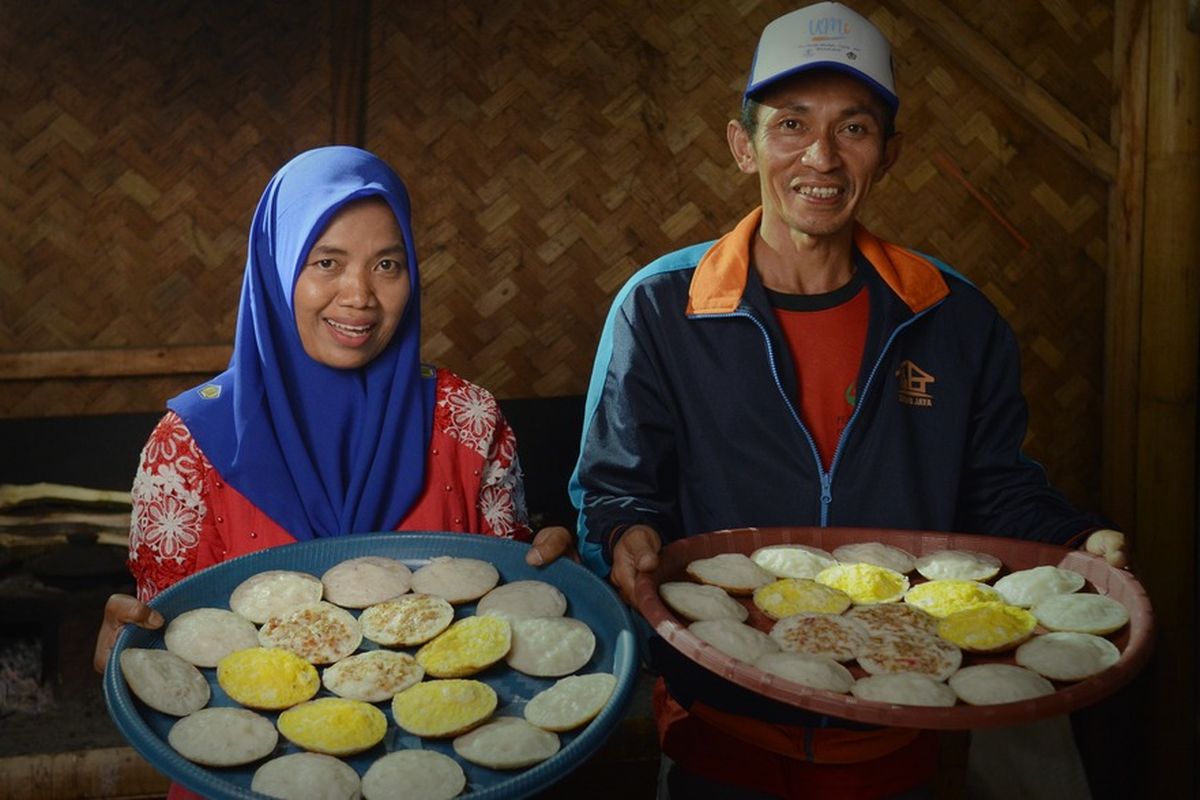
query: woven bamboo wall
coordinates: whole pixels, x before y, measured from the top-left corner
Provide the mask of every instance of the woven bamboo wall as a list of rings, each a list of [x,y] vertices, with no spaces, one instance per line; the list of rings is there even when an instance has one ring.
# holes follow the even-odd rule
[[[392,162],[411,185],[423,277],[426,356],[507,397],[583,392],[601,322],[613,293],[638,266],[670,249],[721,234],[756,202],[756,183],[735,171],[725,144],[724,122],[735,111],[759,29],[794,4],[770,0],[487,2],[480,0],[394,3],[375,0],[370,13],[364,144]],[[293,152],[328,140],[331,109],[326,2],[211,5],[0,0],[6,22],[0,35],[0,258],[0,352],[225,344],[231,342],[246,223],[267,176]],[[1028,449],[1079,504],[1097,506],[1107,184],[1045,137],[929,38],[900,1],[850,1],[888,34],[895,44],[905,150],[893,175],[880,185],[864,219],[876,232],[946,259],[981,287],[1011,321],[1022,344],[1033,427]],[[1106,138],[1110,105],[1111,3],[1086,0],[1021,0],[978,7],[972,0],[947,0],[945,4],[1089,127]],[[11,416],[153,409],[199,377],[0,381],[0,413]]]

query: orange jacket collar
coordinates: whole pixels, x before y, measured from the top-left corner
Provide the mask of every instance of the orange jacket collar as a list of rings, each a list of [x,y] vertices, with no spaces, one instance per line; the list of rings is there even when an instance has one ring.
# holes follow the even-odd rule
[[[715,242],[697,264],[690,287],[687,313],[700,315],[730,313],[736,310],[744,292],[750,265],[751,246],[763,214],[760,206],[742,219],[735,228]],[[917,314],[949,295],[949,289],[939,269],[927,259],[911,251],[877,238],[857,222],[854,237],[856,246],[892,290]]]

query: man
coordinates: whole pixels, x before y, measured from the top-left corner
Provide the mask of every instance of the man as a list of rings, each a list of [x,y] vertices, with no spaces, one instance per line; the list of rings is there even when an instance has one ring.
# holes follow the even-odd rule
[[[603,331],[587,399],[581,455],[571,483],[572,500],[580,512],[580,554],[591,569],[610,578],[628,601],[638,572],[654,570],[663,543],[709,531],[750,526],[827,525],[975,532],[1063,543],[1086,539],[1086,549],[1124,565],[1124,536],[1072,508],[1048,483],[1041,467],[1021,456],[1027,413],[1019,382],[1018,350],[1012,331],[978,290],[937,260],[880,240],[855,222],[866,197],[899,156],[901,136],[893,128],[897,104],[888,41],[866,19],[838,3],[819,3],[780,17],[763,29],[739,118],[728,123],[727,139],[738,168],[758,178],[762,203],[721,239],[673,252],[639,271],[617,295]],[[664,755],[674,762],[669,781],[672,796],[741,797],[828,793],[840,797],[882,797],[929,784],[937,754],[933,735],[833,721],[767,701],[691,664],[657,639],[650,654],[664,677],[656,688],[655,708]]]

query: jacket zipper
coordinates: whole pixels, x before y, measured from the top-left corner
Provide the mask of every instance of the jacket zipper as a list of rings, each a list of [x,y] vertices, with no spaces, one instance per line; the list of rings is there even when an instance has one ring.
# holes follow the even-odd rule
[[[817,467],[821,487],[819,527],[828,527],[829,509],[832,502],[832,481],[843,452],[843,446],[859,414],[864,398],[868,395],[878,371],[897,336],[904,330],[945,301],[939,301],[899,325],[892,331],[880,352],[855,403],[855,407],[838,440],[829,471],[825,470],[813,437],[802,421],[795,407],[785,392],[778,374],[772,342],[764,324],[751,312],[741,309],[729,314],[712,316],[742,316],[752,321],[759,329],[765,342],[772,378],[794,421],[805,436]]]

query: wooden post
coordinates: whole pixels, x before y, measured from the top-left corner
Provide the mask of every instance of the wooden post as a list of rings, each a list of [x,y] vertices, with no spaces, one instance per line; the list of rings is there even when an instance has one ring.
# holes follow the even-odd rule
[[[368,66],[370,0],[329,0],[331,28],[330,56],[331,62],[331,143],[352,145],[362,147],[365,141],[366,89]]]
[[[1194,796],[1196,740],[1195,716],[1196,521],[1197,373],[1200,356],[1200,198],[1200,36],[1188,31],[1186,3],[1182,0],[1150,0],[1149,88],[1139,381],[1136,525],[1136,559],[1154,606],[1159,627],[1153,687],[1155,697],[1146,731],[1152,739],[1150,767],[1144,775],[1146,796]]]
[[[1104,512],[1120,529],[1132,529],[1136,511],[1136,471],[1139,355],[1145,188],[1145,164],[1150,0],[1117,0],[1114,10],[1113,74],[1114,98],[1111,136],[1118,152],[1117,172],[1109,193],[1108,273],[1106,283],[1102,491]]]

